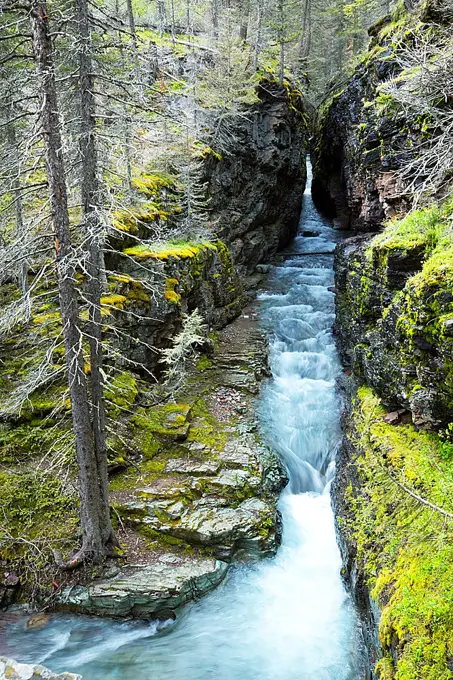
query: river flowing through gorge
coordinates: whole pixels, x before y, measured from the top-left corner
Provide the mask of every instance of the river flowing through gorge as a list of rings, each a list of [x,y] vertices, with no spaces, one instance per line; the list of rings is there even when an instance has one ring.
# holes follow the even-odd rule
[[[282,456],[291,478],[281,497],[279,505],[283,520],[283,542],[275,558],[251,564],[235,566],[222,586],[201,601],[186,608],[176,622],[162,626],[135,621],[121,622],[66,615],[54,615],[49,626],[35,632],[25,631],[22,622],[12,623],[6,632],[8,649],[20,661],[44,664],[52,670],[78,672],[87,680],[211,680],[358,680],[362,678],[359,629],[354,609],[340,577],[341,561],[335,537],[334,520],[330,500],[330,486],[334,471],[334,461],[341,439],[340,422],[340,401],[335,385],[340,368],[332,332],[334,319],[333,252],[338,234],[316,211],[310,195],[311,168],[305,193],[299,233],[286,252],[283,262],[272,268],[266,290],[259,295],[259,315],[269,337],[272,378],[264,386],[258,406],[264,440]]]

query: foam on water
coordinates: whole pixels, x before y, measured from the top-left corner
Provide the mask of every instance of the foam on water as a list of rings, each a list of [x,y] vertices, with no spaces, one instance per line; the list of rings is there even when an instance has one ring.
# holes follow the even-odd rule
[[[354,611],[340,578],[341,561],[336,541],[329,491],[340,437],[339,403],[334,384],[340,368],[332,335],[334,309],[332,255],[336,233],[316,213],[307,186],[300,227],[318,231],[320,236],[295,238],[286,264],[273,268],[267,292],[260,294],[261,318],[270,338],[273,379],[263,388],[260,404],[263,437],[285,460],[291,480],[280,499],[284,530],[282,544],[275,559],[233,569],[227,581],[212,594],[186,609],[175,624],[165,628],[136,622],[119,623],[72,616],[55,617],[51,625],[34,633],[25,633],[20,623],[10,626],[8,644],[16,647],[20,661],[43,661],[54,670],[78,671],[87,680],[241,680],[357,680],[361,677],[359,639]]]

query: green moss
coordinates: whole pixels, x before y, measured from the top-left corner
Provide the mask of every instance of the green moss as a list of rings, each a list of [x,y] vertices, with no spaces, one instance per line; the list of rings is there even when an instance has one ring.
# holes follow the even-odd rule
[[[42,593],[50,583],[55,572],[55,566],[52,548],[63,549],[74,541],[78,520],[76,497],[68,492],[61,481],[53,475],[39,470],[28,472],[0,472],[0,506],[2,510],[2,520],[0,524],[0,559],[6,562],[8,571],[15,571],[21,575],[21,582],[24,587],[38,586]]]
[[[138,395],[137,379],[133,374],[127,371],[123,371],[117,375],[107,383],[105,391],[105,396],[107,407],[107,413],[110,417],[117,418],[122,412],[131,410]]]
[[[453,513],[453,468],[440,455],[439,436],[415,431],[411,425],[392,426],[384,423],[385,412],[376,396],[367,388],[361,388],[353,417],[354,431],[350,432],[355,448],[363,453],[355,462],[360,478],[360,490],[355,492],[351,485],[347,492],[351,515],[346,523],[356,542],[359,562],[375,598],[380,604],[382,615],[379,626],[379,634],[385,658],[377,666],[382,678],[405,680],[420,678],[427,680],[446,680],[453,677],[448,665],[453,643],[453,521],[414,499],[402,486],[449,513]],[[398,668],[393,669],[389,660],[391,645],[397,645]]]
[[[159,247],[152,248],[143,244],[130,248],[125,249],[123,252],[127,255],[134,257],[140,260],[154,259],[159,260],[166,260],[173,258],[177,260],[182,259],[189,259],[193,258],[202,250],[216,250],[216,246],[209,242],[195,243],[186,242],[188,243],[171,243],[165,244]]]
[[[200,371],[204,371],[212,367],[213,366],[213,362],[211,360],[210,361],[206,355],[202,355],[199,360],[197,364],[197,370]]]
[[[189,421],[191,417],[191,407],[187,404],[180,403],[178,404],[168,404],[154,408],[144,409],[139,409],[132,418],[131,422],[136,440],[143,453],[145,460],[153,459],[160,452],[164,446],[168,449],[169,442],[181,440],[186,438],[189,427]]]
[[[112,308],[123,310],[124,309],[124,305],[127,299],[124,295],[114,294],[110,295],[101,297],[100,301],[102,309],[102,314],[107,315],[111,313]]]
[[[154,174],[143,173],[138,177],[133,178],[132,183],[132,187],[149,198],[158,196],[161,189],[177,189],[176,179],[166,173]]]
[[[109,289],[111,293],[110,297],[119,295],[122,298],[126,298],[120,302],[123,306],[137,306],[137,304],[148,306],[151,304],[151,299],[146,290],[146,285],[144,281],[130,276],[126,274],[122,274],[118,275],[109,275]]]
[[[177,291],[176,293],[176,288],[179,284],[178,279],[171,278],[167,278],[166,280],[165,293],[165,297],[166,301],[170,304],[179,305],[181,304],[181,296]]]
[[[426,254],[431,253],[439,245],[445,246],[445,239],[449,240],[449,219],[453,211],[453,199],[440,205],[434,204],[428,208],[417,210],[410,213],[402,219],[395,219],[389,222],[383,232],[373,239],[369,252],[371,258],[373,251],[383,249],[390,250],[399,250],[407,252],[421,246],[425,249]]]
[[[227,440],[227,435],[225,425],[219,422],[216,417],[211,414],[204,399],[198,398],[192,408],[193,421],[190,430],[188,434],[187,441],[192,442],[199,442],[206,445],[206,448],[219,451],[223,449]]]

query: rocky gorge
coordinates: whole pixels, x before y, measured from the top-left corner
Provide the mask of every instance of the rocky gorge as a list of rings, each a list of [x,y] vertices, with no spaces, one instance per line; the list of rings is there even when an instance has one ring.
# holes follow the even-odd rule
[[[423,134],[423,117],[407,119],[384,96],[383,83],[392,78],[401,83],[413,76],[401,69],[398,57],[420,30],[448,31],[450,13],[445,3],[425,2],[415,13],[390,16],[371,29],[371,47],[344,88],[327,103],[319,118],[320,134],[315,151],[314,198],[324,203],[339,227],[352,229],[357,235],[345,239],[336,251],[336,338],[347,373],[341,380],[345,405],[343,417],[344,440],[332,494],[345,573],[362,620],[364,638],[368,652],[370,678],[419,678],[435,680],[451,678],[452,610],[450,602],[452,526],[451,429],[452,405],[450,317],[453,311],[451,255],[451,197],[441,192],[428,206],[409,210],[409,196],[403,190],[401,170],[411,147]]]
[[[152,668],[182,680],[198,680],[215,671],[221,679],[275,677],[298,680],[301,671],[335,680],[448,680],[453,678],[453,500],[453,363],[453,279],[452,200],[445,188],[415,208],[400,174],[413,147],[427,138],[430,121],[403,115],[384,88],[387,81],[408,82],[415,72],[402,69],[399,55],[421,35],[446,35],[451,18],[442,0],[427,0],[408,11],[401,6],[370,29],[371,45],[342,90],[326,98],[314,126],[302,94],[287,80],[260,79],[255,103],[233,121],[232,145],[225,155],[205,146],[199,155],[209,203],[210,237],[136,243],[144,227],[159,219],[170,228],[180,213],[180,186],[169,174],[145,172],[133,180],[134,204],[114,213],[115,231],[106,248],[107,285],[101,303],[105,352],[110,507],[121,549],[102,564],[73,571],[59,567],[55,555],[69,555],[79,540],[77,494],[68,396],[61,349],[54,341],[62,327],[52,280],[41,283],[46,300],[1,347],[0,387],[8,398],[33,376],[51,341],[51,369],[45,381],[17,411],[6,398],[0,422],[0,501],[5,519],[0,554],[0,607],[31,602],[53,614],[34,638],[42,660],[72,670],[104,677],[145,678]],[[0,678],[81,678],[0,658]],[[9,629],[19,650],[33,624],[30,610],[13,608]],[[190,356],[170,378],[164,358],[187,333],[193,335]],[[299,221],[306,178],[305,157],[310,144],[313,161],[312,199],[326,217],[319,215],[306,191]],[[0,287],[3,304],[15,302],[15,283]],[[329,497],[332,501],[346,589],[342,583]],[[186,325],[190,319],[199,319],[195,331]],[[224,655],[215,659],[220,639]]]
[[[58,354],[47,387],[32,394],[27,410],[7,416],[2,425],[2,500],[12,537],[26,495],[28,536],[39,544],[45,540],[45,552],[2,550],[0,602],[4,607],[16,599],[49,598],[57,608],[112,616],[165,617],[183,604],[208,592],[223,580],[231,561],[273,554],[279,544],[281,529],[276,503],[287,477],[277,457],[259,442],[252,407],[262,379],[268,375],[265,344],[257,326],[255,311],[242,312],[253,296],[250,291],[264,275],[254,268],[272,256],[296,231],[305,178],[305,161],[308,121],[302,98],[287,82],[283,88],[263,80],[257,101],[244,123],[240,118],[235,162],[208,154],[204,168],[212,196],[210,205],[218,236],[215,241],[174,243],[155,249],[134,246],[134,235],[158,203],[170,219],[177,194],[176,186],[165,177],[145,175],[135,184],[141,207],[116,215],[118,230],[108,254],[108,290],[101,302],[105,319],[114,319],[119,330],[105,342],[112,343],[115,367],[108,390],[109,455],[112,512],[125,554],[94,575],[87,572],[74,580],[71,574],[55,574],[49,550],[70,539],[76,510],[74,494],[59,475],[49,481],[37,460],[47,460],[55,444],[69,434],[70,422],[65,389],[59,380]],[[164,393],[148,376],[162,373],[158,350],[169,346],[181,330],[183,318],[197,309],[208,329],[199,359],[174,397]],[[36,311],[27,328],[3,346],[2,390],[13,391],[33,368],[41,340],[57,333],[60,322],[56,307],[51,303]],[[2,289],[4,303],[12,293],[12,286]],[[132,370],[130,366],[146,367],[146,373]],[[230,196],[234,194],[237,207],[232,210]],[[55,583],[46,593],[46,581]],[[285,210],[274,209],[283,201]],[[37,476],[30,470],[38,464]]]

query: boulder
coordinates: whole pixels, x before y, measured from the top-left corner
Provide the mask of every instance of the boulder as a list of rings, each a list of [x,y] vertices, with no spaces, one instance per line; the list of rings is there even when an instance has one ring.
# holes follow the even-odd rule
[[[61,674],[57,674],[40,665],[32,665],[19,663],[11,659],[4,657],[0,657],[0,680],[4,679],[13,680],[82,680],[82,676],[75,674],[65,672]]]
[[[158,618],[163,611],[172,612],[188,602],[199,598],[221,583],[228,571],[228,564],[222,561],[206,558],[185,558],[180,555],[167,554],[161,556],[155,564],[139,565],[131,565],[125,568],[114,579],[95,581],[88,585],[65,589],[58,598],[57,604],[59,609],[113,617],[133,616],[139,618]]]

